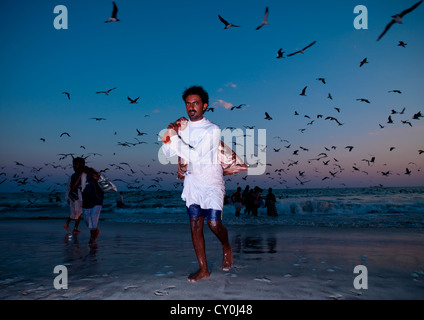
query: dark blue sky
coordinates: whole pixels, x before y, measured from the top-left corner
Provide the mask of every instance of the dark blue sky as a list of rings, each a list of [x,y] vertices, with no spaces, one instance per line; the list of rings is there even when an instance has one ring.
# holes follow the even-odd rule
[[[422,185],[424,157],[418,150],[424,150],[424,119],[411,119],[416,112],[424,112],[423,100],[424,4],[404,17],[404,23],[394,25],[380,41],[376,40],[393,15],[413,5],[416,1],[157,1],[117,1],[119,22],[104,23],[113,11],[111,1],[4,1],[0,15],[2,50],[0,82],[1,146],[0,167],[0,191],[27,189],[41,190],[64,182],[70,173],[71,156],[64,158],[58,154],[88,155],[88,164],[100,170],[107,168],[110,177],[146,187],[155,184],[165,189],[175,182],[175,167],[159,164],[157,134],[170,123],[186,113],[180,93],[192,84],[202,85],[209,93],[211,111],[205,116],[222,127],[266,129],[266,174],[246,177],[245,173],[229,178],[228,188],[247,183],[278,188],[293,187],[392,186]],[[68,12],[68,30],[56,30],[53,25],[55,5],[66,5]],[[353,23],[356,15],[352,12],[358,4],[368,8],[368,30],[355,30]],[[285,56],[313,42],[317,42],[303,53],[277,60],[277,51],[282,48]],[[225,30],[217,14],[240,27]],[[269,7],[268,25],[255,30],[264,18],[265,6]],[[387,123],[391,110],[401,111],[405,107],[404,114],[392,114],[393,124]],[[127,97],[140,97],[137,104],[129,104]],[[337,118],[342,125],[325,119],[328,115]],[[95,92],[115,88],[108,96]],[[228,107],[241,104],[246,106],[231,111]],[[322,152],[327,153],[327,158],[314,160]],[[397,45],[400,40],[407,42],[406,49]],[[358,64],[365,58],[370,62],[362,67]],[[306,96],[298,95],[306,85]],[[359,98],[367,98],[371,103],[359,102]],[[265,110],[273,120],[265,120]],[[147,134],[138,137],[136,129]],[[70,101],[62,92],[70,92]],[[34,176],[45,181],[36,183]],[[59,136],[66,131],[72,136]],[[93,117],[107,119],[98,122]],[[326,85],[318,80],[325,77]],[[346,147],[355,146],[350,153]],[[412,174],[405,174],[407,167]]]

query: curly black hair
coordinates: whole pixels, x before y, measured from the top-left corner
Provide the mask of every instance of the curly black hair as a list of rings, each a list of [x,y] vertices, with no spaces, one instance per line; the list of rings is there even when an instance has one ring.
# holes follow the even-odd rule
[[[209,96],[207,92],[200,86],[191,86],[184,91],[182,97],[183,101],[185,101],[188,96],[191,95],[198,95],[201,99],[203,104],[209,104]]]

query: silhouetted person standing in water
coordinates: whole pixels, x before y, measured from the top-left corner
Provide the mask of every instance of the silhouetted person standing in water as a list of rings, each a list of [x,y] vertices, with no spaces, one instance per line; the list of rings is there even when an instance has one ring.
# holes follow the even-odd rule
[[[85,160],[79,157],[73,159],[73,166],[74,172],[71,176],[67,185],[65,194],[65,198],[70,207],[70,215],[63,227],[70,233],[69,225],[72,220],[76,222],[75,223],[73,233],[81,233],[78,229],[79,224],[81,219],[83,210],[82,205],[82,199],[80,178],[85,166]]]
[[[188,281],[194,282],[210,276],[207,265],[205,249],[205,241],[203,231],[204,219],[206,218],[209,227],[221,242],[223,250],[222,270],[227,271],[233,266],[232,250],[228,238],[228,232],[222,222],[222,212],[225,193],[225,187],[222,167],[218,159],[218,149],[221,142],[221,131],[219,127],[202,116],[208,106],[209,100],[207,92],[201,87],[193,86],[184,91],[183,96],[189,120],[181,118],[174,123],[170,123],[167,131],[162,138],[163,143],[162,150],[168,158],[177,155],[188,162],[187,168],[184,179],[184,187],[181,198],[185,201],[189,217],[193,244],[199,265],[199,270],[188,277]]]

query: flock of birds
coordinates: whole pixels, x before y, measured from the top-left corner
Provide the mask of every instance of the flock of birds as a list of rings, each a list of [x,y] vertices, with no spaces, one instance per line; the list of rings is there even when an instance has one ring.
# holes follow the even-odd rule
[[[0,167],[0,185],[9,179],[21,187],[35,185],[48,184],[49,175],[41,177],[42,170],[48,167],[65,171],[66,176],[72,174],[72,158],[79,156],[86,158],[103,155],[92,152],[87,154],[65,153],[59,153],[57,161],[66,161],[66,166],[55,161],[47,163],[40,167],[35,167],[14,161],[15,173],[12,177],[8,177],[5,171],[6,166]],[[177,178],[174,165],[166,171],[159,171],[153,173],[149,164],[138,166],[148,168],[148,172],[132,167],[128,162],[122,162],[109,164],[105,169],[97,168],[100,172],[116,171],[120,177],[112,180],[122,183],[126,189],[144,190],[153,189],[161,189],[164,176],[169,175]],[[322,181],[338,178],[345,168],[341,166],[338,159],[332,153],[340,147],[333,145],[323,149],[318,155],[307,160],[308,164],[320,163],[322,167],[329,169],[323,173],[316,165],[313,170],[316,177],[320,177]],[[271,181],[277,178],[276,185],[287,185],[288,181],[283,178],[283,174],[288,174],[292,167],[300,165],[299,160],[288,159],[288,161],[281,161],[282,167],[273,170],[268,169],[266,174]],[[288,140],[275,136],[282,145],[273,147],[272,151],[276,153],[283,149],[288,150],[292,148],[291,155],[295,157],[302,152],[308,152],[309,148],[302,146],[294,148]],[[402,18],[422,4],[422,0],[411,7],[395,15],[380,35],[377,40],[381,39],[395,23],[402,24]],[[309,119],[305,126],[313,125],[315,121],[321,118],[325,120],[333,121],[339,126],[344,125],[339,119],[331,115],[327,116],[320,114],[313,116],[306,114],[302,117]],[[148,134],[135,128],[136,140],[132,142],[124,141],[116,144],[123,147],[132,147],[149,143],[136,138]],[[302,169],[296,169],[296,185],[303,186],[312,180],[307,174],[303,163]],[[284,56],[283,48],[279,48],[276,59],[282,59],[299,54],[304,54],[306,50],[315,45],[315,40],[300,50],[295,51]],[[405,115],[405,107],[401,110],[392,109],[385,124],[379,124],[380,128],[394,123],[394,116]],[[63,193],[64,182],[60,183],[51,183],[46,190],[52,193]],[[412,127],[412,121],[420,120],[423,116],[421,112],[417,112],[407,119],[402,119],[401,123]],[[112,13],[105,23],[121,21],[117,18],[118,8],[114,1]],[[360,163],[366,163],[367,168],[371,168],[376,162],[376,157],[370,154],[370,158],[362,158]],[[269,24],[268,20],[269,8],[266,7],[263,21],[255,28],[258,30]],[[217,16],[224,25],[224,30],[239,26],[229,22],[220,15]],[[362,168],[355,162],[351,167],[351,172],[361,172],[368,175],[368,171]],[[96,92],[96,94],[103,94],[109,96],[117,87]],[[140,97],[134,98],[126,96],[130,104],[137,104]],[[391,170],[379,171],[383,177],[395,174]],[[304,86],[298,95],[303,97],[307,95],[308,86]],[[356,98],[358,102],[370,104],[370,100],[366,98]],[[350,153],[356,147],[350,145],[341,147]],[[365,58],[358,64],[361,68],[370,62]],[[408,166],[414,166],[418,172],[422,169],[418,164],[410,162]],[[264,120],[272,121],[273,117],[266,111]],[[326,80],[323,76],[315,79],[326,86]],[[242,108],[245,104],[231,106],[230,111]],[[174,180],[173,187],[177,188],[182,185],[181,181]],[[403,94],[399,89],[387,91],[391,94]],[[60,137],[71,137],[70,132],[61,132]],[[402,174],[411,175],[413,171],[407,167]],[[258,161],[255,165],[272,166],[272,164]],[[104,117],[92,117],[91,119],[97,121],[106,121]],[[71,101],[71,92],[63,91],[67,99]],[[252,178],[247,175],[240,178],[246,182]],[[400,40],[398,46],[405,48],[407,44]],[[268,146],[256,145],[263,151],[267,150]],[[338,114],[342,113],[339,106],[333,108]],[[298,129],[302,133],[306,131],[306,127]],[[331,92],[326,98],[333,100]],[[294,110],[294,116],[301,116],[298,112]],[[155,139],[154,143],[158,144],[156,135],[152,135]],[[214,108],[210,107],[205,111],[214,111]],[[245,126],[245,128],[252,129],[256,126]],[[41,142],[46,143],[46,138],[42,137]],[[232,177],[226,177],[228,182],[232,181]],[[423,154],[424,150],[418,150],[418,154]],[[80,149],[86,150],[85,146],[81,145]],[[390,148],[390,152],[396,149],[394,146]],[[20,190],[27,192],[26,188]],[[152,159],[153,164],[157,159]]]
[[[328,152],[336,149],[336,145],[330,148],[325,147],[325,152],[319,153],[317,157],[308,160],[308,164],[314,161],[321,161],[324,166],[329,166],[332,160],[334,166],[328,170],[329,175],[324,175],[321,180],[333,179],[345,170],[338,162],[337,158],[329,158]],[[417,8],[422,2],[422,0],[398,14],[393,15],[391,20],[377,39],[378,42],[395,23],[402,24],[403,17]],[[306,50],[316,44],[315,40],[302,49],[288,54],[284,56],[285,51],[281,48],[277,51],[276,59],[282,59],[293,56],[300,53],[304,54]],[[287,168],[279,168],[274,170],[280,177],[279,184],[287,184],[286,180],[281,178],[281,173],[287,174],[291,167],[299,164],[299,160],[289,160],[288,164],[282,161],[283,164],[287,164]],[[308,115],[303,115],[310,120],[306,125],[312,125],[316,119],[322,118],[326,120],[333,121],[340,127],[344,124],[333,116],[328,116],[324,117],[322,114],[317,114],[315,120]],[[413,114],[410,118],[401,120],[401,123],[412,127],[412,120],[420,120],[423,116],[421,111]],[[390,125],[394,123],[392,115],[405,115],[405,107],[400,112],[392,109],[390,114],[388,115],[386,123]],[[302,186],[311,181],[305,179],[305,171],[299,170],[297,176],[295,177],[298,182]],[[219,20],[225,25],[224,29],[228,29],[232,27],[241,27],[229,22],[220,15],[218,15]],[[269,7],[266,7],[264,19],[256,29],[257,30],[268,24]],[[364,169],[361,170],[355,162],[352,166],[352,172],[361,172],[368,175],[368,171]],[[374,165],[376,157],[372,155],[370,159],[361,159],[361,161],[366,162],[368,167]],[[291,153],[295,156],[298,156],[300,151],[308,151],[310,149],[300,146]],[[283,146],[288,149],[292,146],[289,141],[277,136],[280,141],[287,143]],[[359,67],[362,67],[370,62],[365,56],[359,63]],[[366,98],[357,98],[356,101],[371,104],[370,100]],[[298,95],[303,96],[307,96],[306,91],[309,86],[305,86]],[[265,120],[273,121],[273,117],[269,113],[265,111]],[[383,176],[388,176],[394,173],[389,170],[379,172]],[[407,164],[416,167],[418,172],[421,170],[420,166],[412,161]],[[403,41],[399,41],[398,46],[405,48],[407,44]],[[405,175],[411,175],[412,171],[407,167],[404,172]],[[395,90],[387,91],[390,93],[402,94],[401,90]],[[321,77],[316,79],[326,85],[325,78]],[[355,146],[347,146],[345,147],[350,153]],[[268,146],[257,145],[263,152]],[[279,152],[282,147],[274,147],[273,152]],[[315,166],[314,173],[318,174],[322,172]],[[263,165],[272,166],[271,162],[266,164],[258,162],[257,165]],[[244,105],[234,106],[229,110],[238,109]],[[340,107],[334,107],[337,113],[341,112]],[[379,128],[383,128],[387,125],[379,123]],[[305,132],[306,128],[297,129],[302,133]],[[333,100],[331,93],[328,93],[328,99]],[[265,174],[270,175],[270,179],[274,179],[269,171]],[[424,150],[418,150],[418,154],[423,154]],[[396,149],[395,147],[390,147],[390,152]],[[300,116],[296,110],[293,115]],[[226,180],[231,181],[231,177]],[[246,180],[247,176],[242,179]],[[346,186],[343,182],[341,185]]]

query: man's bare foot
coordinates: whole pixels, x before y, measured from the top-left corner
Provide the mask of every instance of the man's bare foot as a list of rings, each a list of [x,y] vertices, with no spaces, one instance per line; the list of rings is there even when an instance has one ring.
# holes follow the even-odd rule
[[[66,222],[63,226],[66,231],[70,232],[70,229],[68,224]]]
[[[223,253],[222,268],[223,271],[229,271],[233,265],[233,261],[232,250],[230,246],[230,248],[226,250],[225,249]]]
[[[210,275],[208,271],[204,271],[200,270],[199,271],[193,274],[189,275],[188,279],[186,279],[190,282],[196,282],[202,279],[205,279],[210,277]]]

